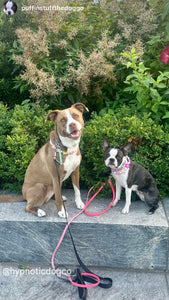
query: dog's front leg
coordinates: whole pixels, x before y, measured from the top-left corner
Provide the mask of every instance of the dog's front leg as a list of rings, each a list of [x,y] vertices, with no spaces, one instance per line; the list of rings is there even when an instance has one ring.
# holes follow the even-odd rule
[[[71,177],[74,190],[75,194],[75,202],[78,209],[82,209],[84,208],[84,204],[81,198],[79,183],[79,168],[78,166],[75,170],[75,171],[72,172]]]
[[[122,211],[123,214],[128,214],[129,213],[129,209],[131,204],[131,196],[132,190],[131,189],[126,187],[125,189],[126,197],[126,203]]]
[[[58,178],[54,178],[53,181],[53,186],[55,197],[55,201],[58,212],[59,217],[64,218],[66,218],[66,214],[63,206],[62,201],[61,189],[62,183],[57,180],[59,180]]]
[[[116,183],[116,195],[115,200],[113,204],[114,207],[118,202],[120,200],[121,192],[121,186],[118,182],[117,180]]]

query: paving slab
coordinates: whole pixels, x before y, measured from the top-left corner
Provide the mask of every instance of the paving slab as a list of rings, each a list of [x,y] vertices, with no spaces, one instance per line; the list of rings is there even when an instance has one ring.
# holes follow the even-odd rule
[[[166,217],[169,225],[169,198],[165,198],[163,201],[163,205],[166,216]],[[169,236],[168,238],[168,272],[169,270]],[[169,232],[168,233],[169,235]]]
[[[61,280],[54,275],[49,273],[50,265],[31,264],[27,265],[25,270],[18,268],[18,264],[13,263],[0,263],[0,300],[29,300],[33,299],[40,300],[78,300],[79,298],[77,288]],[[169,295],[165,272],[142,272],[136,271],[116,270],[108,268],[101,269],[99,268],[92,268],[92,271],[103,277],[111,277],[113,280],[113,286],[109,289],[104,289],[97,287],[88,289],[88,300],[92,300],[96,298],[100,300],[169,300]]]
[[[83,213],[71,224],[71,228],[78,251],[86,264],[105,267],[136,269],[153,270],[166,270],[168,257],[167,249],[168,243],[168,224],[162,204],[160,204],[160,208],[156,211],[154,215],[148,215],[148,209],[142,201],[134,201],[131,206],[130,213],[124,216],[121,212],[124,205],[124,201],[120,201],[115,208],[111,208],[106,214],[96,217],[91,217],[87,216]],[[39,218],[29,213],[24,212],[25,203],[0,203],[0,261],[5,262],[48,263],[65,226],[65,220],[58,218],[54,201],[52,200],[42,207],[47,212],[47,216],[43,218]],[[67,233],[56,256],[56,261],[68,264],[76,264],[76,260],[69,236]],[[68,199],[66,206],[70,218],[78,212],[74,202],[74,195],[72,190],[64,190],[64,194]],[[89,208],[90,212],[97,212],[106,208],[112,199],[94,199]],[[87,192],[82,190],[82,198],[85,202]]]

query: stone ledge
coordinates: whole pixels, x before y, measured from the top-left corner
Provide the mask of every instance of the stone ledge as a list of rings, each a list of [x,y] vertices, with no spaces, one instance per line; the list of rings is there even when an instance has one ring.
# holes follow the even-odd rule
[[[121,268],[148,270],[166,270],[168,262],[168,222],[162,203],[154,215],[148,215],[148,210],[144,203],[140,201],[133,201],[131,207],[130,212],[127,216],[120,213],[125,202],[121,201],[113,208],[103,215],[96,217],[90,217],[82,214],[71,224],[71,228],[78,251],[83,261],[90,266]],[[31,214],[24,212],[25,203],[0,203],[0,257],[2,262],[48,263],[63,230],[65,225],[65,220],[58,218],[54,201],[52,200],[42,207],[47,212],[47,216],[43,218],[39,218]],[[76,264],[76,260],[68,233],[67,233],[56,256],[56,262],[67,264]],[[66,204],[67,209],[70,218],[78,212],[73,201],[73,190],[64,190],[64,194],[69,199]],[[91,204],[89,209],[93,212],[104,210],[108,205],[111,199],[95,199]],[[82,190],[82,198],[85,202],[86,196],[86,192]],[[169,203],[165,200],[165,207]]]

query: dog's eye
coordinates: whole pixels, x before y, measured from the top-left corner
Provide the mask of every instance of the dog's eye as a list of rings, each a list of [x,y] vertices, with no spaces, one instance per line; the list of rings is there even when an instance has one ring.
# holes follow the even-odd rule
[[[66,122],[66,118],[64,116],[61,120],[62,123],[65,123]]]
[[[75,119],[78,119],[79,117],[79,115],[78,115],[74,113],[73,115],[72,113],[72,117]]]

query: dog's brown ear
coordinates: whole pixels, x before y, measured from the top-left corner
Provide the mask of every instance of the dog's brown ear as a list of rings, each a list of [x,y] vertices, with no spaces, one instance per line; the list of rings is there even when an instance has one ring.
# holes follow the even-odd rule
[[[110,148],[110,144],[108,140],[106,139],[108,138],[104,138],[102,145],[103,145],[103,151],[104,153],[106,149],[109,148]]]
[[[85,109],[87,112],[89,111],[87,107],[82,103],[76,103],[71,106],[75,108],[78,110],[79,110],[82,114]]]
[[[127,145],[121,148],[120,148],[124,155],[128,155],[129,152],[131,152],[131,143],[128,143]]]
[[[54,122],[57,115],[59,111],[57,110],[53,111],[52,111],[49,113],[48,114],[46,118],[45,122],[49,120],[49,121],[53,121]]]

